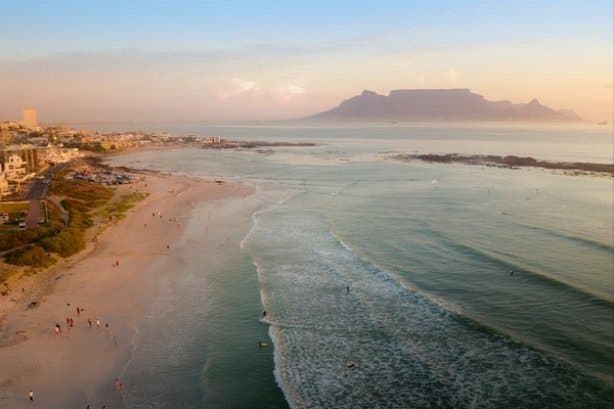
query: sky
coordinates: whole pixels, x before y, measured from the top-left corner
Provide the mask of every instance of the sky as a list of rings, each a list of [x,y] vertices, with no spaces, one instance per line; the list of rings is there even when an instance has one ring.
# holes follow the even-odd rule
[[[613,121],[613,1],[523,1],[407,1],[291,1],[205,1],[60,1],[0,0],[0,119],[19,119],[22,107],[35,107],[42,122],[135,121],[213,121],[294,119],[333,107],[366,88],[386,95],[391,89],[434,88],[468,88],[490,99],[525,103],[534,98],[555,109],[573,109],[584,119]]]

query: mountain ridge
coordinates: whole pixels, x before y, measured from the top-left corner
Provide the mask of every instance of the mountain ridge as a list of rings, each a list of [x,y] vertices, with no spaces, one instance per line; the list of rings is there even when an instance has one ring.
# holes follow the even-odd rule
[[[583,121],[576,113],[570,110],[556,110],[541,104],[535,97],[527,104],[513,103],[507,100],[491,101],[479,94],[471,92],[468,88],[453,88],[449,89],[403,89],[391,90],[388,95],[382,95],[370,90],[364,90],[360,94],[342,101],[337,107],[303,118],[309,120],[404,120],[410,121],[433,120],[454,121],[473,120],[498,121],[553,121],[560,122]]]

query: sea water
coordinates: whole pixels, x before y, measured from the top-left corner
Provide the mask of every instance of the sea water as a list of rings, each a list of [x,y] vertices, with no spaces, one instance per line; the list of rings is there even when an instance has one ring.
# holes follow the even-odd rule
[[[260,151],[181,149],[135,153],[113,159],[114,163],[205,177],[223,177],[257,185],[257,193],[246,199],[219,201],[196,210],[173,262],[159,278],[159,293],[149,314],[137,324],[135,356],[127,368],[127,407],[295,407],[299,408],[452,407],[608,407],[614,396],[614,292],[613,182],[611,177],[564,175],[537,169],[516,170],[458,165],[435,165],[418,162],[402,163],[389,159],[390,152],[519,154],[554,160],[613,162],[610,133],[594,129],[406,126],[348,127],[234,127],[168,124],[173,134],[193,133],[233,138],[316,142],[314,147],[276,148]],[[232,223],[216,224],[225,212],[235,215]],[[266,323],[259,319],[263,308],[267,311]],[[261,339],[273,344],[259,349]]]

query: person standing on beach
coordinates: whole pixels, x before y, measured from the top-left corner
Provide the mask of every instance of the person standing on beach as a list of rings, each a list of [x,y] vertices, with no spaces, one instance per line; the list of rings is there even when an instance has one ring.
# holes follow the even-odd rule
[[[100,326],[100,320],[98,319],[96,319],[96,325],[98,329]]]
[[[30,402],[31,401],[35,400],[34,399],[34,397],[33,390],[31,389],[28,394]]]
[[[55,331],[56,335],[60,335],[61,331],[59,323],[56,323],[55,326]]]
[[[92,327],[92,323],[91,319],[88,319],[88,323],[90,330]]]

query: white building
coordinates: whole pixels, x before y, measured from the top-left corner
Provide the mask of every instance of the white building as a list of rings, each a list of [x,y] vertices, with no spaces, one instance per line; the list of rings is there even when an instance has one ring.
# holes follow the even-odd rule
[[[45,151],[45,160],[46,162],[55,164],[68,162],[73,159],[82,156],[82,155],[78,148],[63,148],[58,146],[52,145],[48,145]]]
[[[27,175],[27,162],[23,161],[19,155],[15,154],[10,154],[4,164],[4,169],[3,169],[6,179],[17,179]]]
[[[217,144],[221,143],[222,139],[220,136],[207,136],[204,140],[205,143],[208,144]]]

